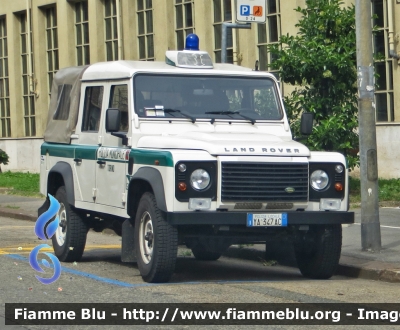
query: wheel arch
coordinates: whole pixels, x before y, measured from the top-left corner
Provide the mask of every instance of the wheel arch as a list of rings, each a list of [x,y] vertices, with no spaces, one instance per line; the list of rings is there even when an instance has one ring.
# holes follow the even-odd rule
[[[162,211],[167,212],[167,208],[165,199],[165,195],[163,181],[161,173],[158,170],[151,167],[142,167],[133,175],[130,181],[128,191],[128,199],[127,212],[130,217],[135,218],[136,213],[141,196],[146,192],[151,192],[155,197],[157,204],[158,208]]]
[[[64,185],[67,193],[67,199],[69,204],[74,206],[75,204],[74,190],[73,175],[72,169],[69,163],[63,162],[59,162],[53,166],[49,172],[47,183],[47,193],[48,193],[54,196],[57,190],[60,186]]]

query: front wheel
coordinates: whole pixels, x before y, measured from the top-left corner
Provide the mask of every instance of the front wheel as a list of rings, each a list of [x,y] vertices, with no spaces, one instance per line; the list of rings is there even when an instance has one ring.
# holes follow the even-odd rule
[[[52,238],[52,241],[55,254],[60,261],[68,262],[77,261],[81,259],[85,247],[88,227],[87,227],[82,218],[68,203],[66,190],[64,186],[60,186],[57,191],[55,197],[61,205],[58,212],[59,221],[59,225],[55,233]]]
[[[142,197],[139,203],[135,221],[135,245],[137,257],[138,268],[144,281],[153,283],[162,282],[167,282],[174,272],[177,255],[178,241],[177,229],[166,222],[160,210],[158,209],[154,195],[152,193],[146,192]]]
[[[294,244],[296,260],[299,268],[303,276],[315,279],[328,279],[333,275],[339,263],[342,241],[342,228],[340,224],[338,225],[331,225],[311,226],[308,232],[300,237]]]

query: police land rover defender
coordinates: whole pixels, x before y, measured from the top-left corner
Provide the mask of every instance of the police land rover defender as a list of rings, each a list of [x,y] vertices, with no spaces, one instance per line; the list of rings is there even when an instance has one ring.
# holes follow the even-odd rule
[[[228,64],[213,64],[208,53],[198,50],[198,37],[190,34],[184,51],[166,51],[166,62],[117,61],[62,69],[54,76],[47,127],[41,151],[40,187],[43,194],[51,194],[60,202],[59,227],[52,238],[55,254],[61,261],[78,261],[83,254],[88,230],[100,231],[109,227],[122,237],[121,259],[125,262],[136,262],[144,280],[148,282],[167,282],[174,272],[178,245],[183,244],[192,250],[194,257],[199,260],[217,260],[231,244],[266,243],[280,237],[293,244],[298,267],[304,276],[312,278],[330,278],[339,262],[342,240],[342,223],[354,223],[354,213],[348,211],[348,172],[344,155],[332,152],[311,152],[307,147],[293,140],[276,78],[271,74]],[[301,119],[303,133],[311,134],[312,118],[305,112]],[[45,211],[49,202],[48,198],[38,213]]]

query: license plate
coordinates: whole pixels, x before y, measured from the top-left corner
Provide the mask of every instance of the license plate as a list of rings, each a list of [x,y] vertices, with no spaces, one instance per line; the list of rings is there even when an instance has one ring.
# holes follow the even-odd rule
[[[247,216],[247,227],[276,227],[287,226],[287,213],[271,214],[258,214],[248,213]]]

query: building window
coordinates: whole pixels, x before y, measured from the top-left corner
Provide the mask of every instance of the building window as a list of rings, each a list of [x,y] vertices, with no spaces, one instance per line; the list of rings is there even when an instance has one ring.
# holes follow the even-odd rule
[[[153,19],[152,0],[137,0],[138,29],[139,58],[141,60],[154,61],[154,44],[153,23]]]
[[[0,18],[0,111],[1,133],[1,137],[11,137],[10,109],[9,84],[8,59],[7,34],[6,18]]]
[[[106,54],[106,60],[111,61],[118,60],[118,32],[117,15],[116,0],[105,0],[105,32]]]
[[[48,84],[49,98],[50,96],[52,83],[54,74],[58,71],[59,67],[58,46],[57,24],[57,20],[56,7],[50,7],[45,9],[46,19],[47,58],[48,72]]]
[[[194,6],[192,0],[176,0],[175,6],[176,20],[176,30],[177,50],[181,50],[185,48],[185,39],[188,34],[194,33],[194,19],[193,10]]]
[[[232,22],[232,15],[231,0],[213,0],[214,16],[214,24],[213,22],[214,30],[214,36],[215,44],[214,48],[215,60],[218,64],[221,62],[221,53],[222,31],[222,22]],[[233,47],[232,28],[227,28],[227,63],[233,63]]]
[[[88,1],[83,1],[75,4],[75,18],[76,40],[77,62],[77,66],[89,64],[90,62],[89,34],[88,15]]]
[[[24,124],[25,136],[36,136],[35,109],[35,97],[31,90],[30,81],[31,77],[30,76],[29,64],[32,69],[34,63],[32,62],[33,56],[32,51],[29,57],[28,37],[31,36],[31,27],[28,28],[27,23],[27,16],[25,12],[24,14],[20,15],[20,26],[21,48],[22,77],[22,85],[24,116]],[[31,63],[29,63],[30,59]]]
[[[280,11],[280,7],[279,0],[267,0],[267,19],[265,24],[257,24],[258,34],[258,40],[257,44],[259,57],[259,69],[263,71],[268,70],[268,66],[274,61],[273,55],[268,52],[268,46],[278,43],[281,34]]]
[[[375,72],[379,77],[376,78],[376,90],[375,94],[376,116],[376,121],[381,122],[389,122],[394,121],[394,104],[393,81],[393,60],[389,55],[388,34],[388,21],[387,0],[372,0],[372,6],[373,24],[377,29],[373,37],[374,53],[377,57],[382,59],[375,61]]]

